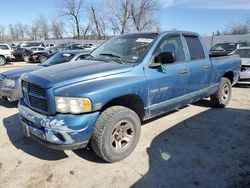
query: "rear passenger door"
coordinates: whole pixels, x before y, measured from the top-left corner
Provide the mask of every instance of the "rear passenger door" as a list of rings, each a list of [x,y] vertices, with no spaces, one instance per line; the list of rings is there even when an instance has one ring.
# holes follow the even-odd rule
[[[202,45],[198,36],[184,36],[189,54],[190,71],[190,75],[188,83],[189,87],[189,91],[188,92],[194,96],[201,97],[207,97],[204,95],[207,95],[208,87],[210,86],[211,74],[211,63],[209,57],[205,57],[209,55],[204,53],[204,48]]]

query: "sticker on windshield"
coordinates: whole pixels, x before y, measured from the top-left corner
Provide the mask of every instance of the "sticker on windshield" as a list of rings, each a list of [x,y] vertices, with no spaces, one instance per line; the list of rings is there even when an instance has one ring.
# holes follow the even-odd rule
[[[150,43],[154,40],[153,39],[145,38],[139,38],[135,41],[137,42],[144,43]]]
[[[71,55],[72,54],[66,53],[64,53],[63,56],[70,57]]]

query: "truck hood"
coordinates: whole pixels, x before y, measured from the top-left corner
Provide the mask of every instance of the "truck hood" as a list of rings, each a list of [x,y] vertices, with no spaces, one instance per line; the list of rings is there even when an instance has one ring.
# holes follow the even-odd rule
[[[250,65],[250,58],[241,58],[241,65]]]
[[[25,67],[12,70],[11,70],[1,73],[3,75],[7,78],[11,79],[15,79],[21,76],[22,74],[31,72],[35,70],[37,70],[43,67],[41,66],[28,66],[30,67]]]
[[[133,68],[133,64],[121,64],[114,62],[95,61],[91,60],[84,60],[82,61],[78,61],[74,63],[65,63],[45,68],[41,70],[38,70],[28,74],[23,75],[22,78],[23,79],[34,84],[36,84],[44,88],[57,88],[75,83],[93,79],[107,76],[131,71]]]

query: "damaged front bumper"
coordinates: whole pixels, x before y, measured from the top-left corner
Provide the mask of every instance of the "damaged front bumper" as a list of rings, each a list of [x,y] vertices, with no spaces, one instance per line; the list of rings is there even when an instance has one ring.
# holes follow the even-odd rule
[[[92,134],[93,129],[95,125],[96,120],[99,114],[99,112],[90,113],[81,115],[63,114],[58,114],[54,116],[46,116],[38,113],[34,111],[27,107],[23,100],[20,100],[18,105],[21,127],[21,128],[27,137],[30,137],[40,143],[54,149],[63,150],[72,150],[81,148],[86,147]]]

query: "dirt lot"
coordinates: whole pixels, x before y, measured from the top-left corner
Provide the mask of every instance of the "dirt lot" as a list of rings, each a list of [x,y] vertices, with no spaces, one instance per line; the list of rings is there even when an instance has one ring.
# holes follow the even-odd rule
[[[202,101],[144,123],[140,140],[136,149],[129,157],[122,161],[112,164],[106,163],[98,158],[90,148],[74,151],[59,151],[48,149],[25,137],[19,128],[18,117],[17,103],[12,104],[0,99],[0,185],[5,188],[10,187],[163,187],[176,188],[183,187],[222,188],[226,187],[231,188],[250,188],[250,86],[238,86],[233,88],[233,95],[230,103],[226,109],[216,109],[212,108],[207,100]],[[19,66],[28,65],[23,63],[14,63],[0,68],[0,72]]]

